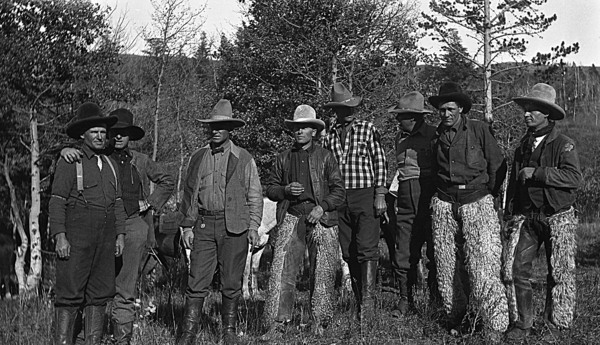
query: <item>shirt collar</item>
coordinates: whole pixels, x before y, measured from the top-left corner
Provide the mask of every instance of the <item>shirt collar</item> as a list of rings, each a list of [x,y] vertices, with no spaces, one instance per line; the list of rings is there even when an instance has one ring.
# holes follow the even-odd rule
[[[82,150],[88,159],[90,159],[94,156],[96,156],[101,154],[104,152],[97,153],[91,149],[88,145],[84,144],[83,145]]]

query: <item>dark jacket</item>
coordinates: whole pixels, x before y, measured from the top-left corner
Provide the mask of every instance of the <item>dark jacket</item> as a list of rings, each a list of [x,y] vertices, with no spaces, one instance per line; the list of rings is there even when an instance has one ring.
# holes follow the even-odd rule
[[[580,185],[582,178],[578,157],[573,140],[560,133],[555,127],[541,143],[541,152],[534,171],[531,183],[527,187],[519,181],[519,172],[525,165],[523,161],[523,148],[526,144],[523,139],[520,146],[515,150],[515,160],[511,170],[507,195],[508,206],[512,204],[512,213],[517,214],[523,212],[523,201],[518,198],[521,188],[528,188],[528,193],[533,193],[537,190],[542,190],[546,201],[554,213],[567,209],[574,204],[576,196],[576,190]]]
[[[239,234],[249,230],[258,230],[262,219],[263,203],[262,189],[255,161],[247,151],[231,143],[231,151],[228,159],[226,175],[225,204],[225,223],[228,232]],[[184,193],[180,210],[184,217],[179,226],[186,228],[194,227],[198,217],[198,194],[200,187],[199,167],[205,157],[211,154],[211,148],[207,145],[193,152],[188,166],[186,179],[184,185]]]
[[[434,162],[432,151],[431,142],[436,133],[436,128],[424,122],[423,121],[419,128],[404,137],[402,130],[396,135],[395,146],[398,177],[399,182],[411,179],[417,179],[421,177],[431,177],[432,173],[432,166]]]
[[[507,168],[505,159],[492,132],[491,126],[481,121],[469,119],[461,114],[463,122],[450,145],[440,136],[442,127],[438,127],[437,132],[432,141],[435,160],[434,168],[438,190],[444,190],[450,188],[483,189],[496,197],[504,180]]]
[[[344,183],[339,170],[338,163],[331,152],[313,143],[312,147],[308,150],[309,156],[309,165],[312,188],[317,205],[321,205],[325,212],[320,221],[320,223],[327,227],[334,226],[338,224],[337,208],[341,206],[345,199],[345,192]],[[290,203],[291,196],[285,194],[285,186],[289,185],[290,160],[291,148],[278,155],[266,185],[266,195],[272,200],[278,202],[277,209],[277,218],[278,224],[282,223]]]
[[[167,173],[155,162],[147,155],[133,150],[129,150],[132,156],[131,165],[135,168],[139,175],[141,181],[143,196],[152,207],[157,211],[161,209],[171,196],[175,187],[175,182],[173,176]],[[150,182],[156,183],[155,184],[154,192],[150,193]]]

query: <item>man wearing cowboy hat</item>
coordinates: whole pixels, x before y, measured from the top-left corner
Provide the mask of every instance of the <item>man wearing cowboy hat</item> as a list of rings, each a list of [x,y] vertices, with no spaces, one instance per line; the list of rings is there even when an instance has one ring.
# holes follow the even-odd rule
[[[516,324],[507,334],[508,338],[516,340],[527,338],[533,325],[532,272],[532,263],[537,255],[538,248],[544,243],[548,265],[547,288],[544,321],[550,332],[546,335],[549,341],[560,334],[560,330],[570,328],[573,318],[575,302],[575,254],[577,220],[573,206],[576,198],[576,191],[582,179],[578,157],[573,140],[562,134],[555,127],[555,122],[564,119],[565,111],[555,103],[556,97],[555,89],[547,84],[540,83],[533,86],[530,94],[512,99],[524,110],[524,119],[528,130],[515,152],[514,164],[512,166],[507,193],[507,201],[512,204],[512,218],[507,227],[508,242],[505,259],[506,265],[505,278],[510,298],[511,315]]]
[[[354,96],[342,83],[334,83],[332,90],[332,100],[323,106],[332,108],[337,118],[332,124],[324,147],[332,151],[339,165],[346,189],[346,199],[338,211],[339,217],[339,239],[343,258],[349,265],[353,291],[358,305],[358,315],[361,320],[368,321],[374,316],[376,279],[379,254],[378,244],[380,235],[379,222],[376,218],[387,210],[385,199],[387,166],[386,156],[380,141],[380,134],[371,122],[356,119],[353,112],[363,99]]]
[[[505,160],[489,124],[467,118],[465,114],[471,109],[472,101],[456,83],[448,82],[441,85],[439,95],[429,97],[429,102],[438,110],[441,120],[433,140],[434,169],[437,191],[432,200],[432,233],[435,250],[434,255],[436,263],[439,292],[451,327],[459,326],[465,315],[469,304],[478,308],[475,312],[481,316],[490,336],[496,340],[508,325],[508,311],[505,288],[501,280],[501,255],[502,249],[499,218],[494,207],[494,198],[498,195],[506,170]]]
[[[116,162],[101,153],[105,150],[107,129],[116,123],[117,118],[113,116],[105,116],[95,103],[85,103],[79,107],[74,121],[65,129],[69,137],[83,140],[81,164],[70,164],[59,158],[55,172],[49,208],[51,234],[55,240],[58,259],[56,265],[55,344],[72,344],[75,320],[79,309],[84,306],[86,338],[86,344],[100,344],[103,335],[105,311],[107,303],[115,295],[115,256],[121,256],[124,245],[125,223],[126,216],[121,193],[121,183],[116,170]]]
[[[110,128],[109,133],[112,141],[110,157],[117,162],[123,194],[122,198],[127,215],[126,226],[125,247],[122,255],[117,261],[116,291],[111,312],[113,327],[113,337],[116,344],[129,344],[131,340],[135,313],[136,286],[143,257],[148,247],[153,247],[155,243],[151,210],[160,210],[168,200],[174,190],[175,184],[172,175],[168,174],[147,155],[129,148],[129,142],[142,139],[145,134],[143,129],[133,124],[133,115],[128,109],[120,108],[109,113],[119,120]],[[66,148],[61,151],[62,158],[71,163],[82,158],[82,151],[72,148]],[[151,180],[155,185],[154,191],[150,194],[150,184]]]
[[[412,302],[412,287],[417,281],[417,266],[421,257],[422,244],[427,243],[427,254],[429,261],[428,267],[429,271],[427,280],[431,297],[436,296],[435,289],[435,266],[433,254],[433,245],[431,237],[431,214],[429,205],[435,190],[433,182],[433,157],[431,149],[431,141],[435,134],[437,128],[426,123],[423,116],[433,112],[424,108],[424,98],[421,93],[414,91],[406,94],[400,98],[398,104],[387,110],[399,121],[400,130],[396,136],[395,145],[397,167],[393,191],[391,187],[389,192],[396,196],[395,248],[392,259],[392,265],[400,295],[400,299],[393,315],[397,316],[407,314],[409,303]]]
[[[265,309],[271,330],[267,337],[279,336],[285,325],[291,322],[293,314],[295,288],[297,275],[304,258],[305,249],[308,245],[310,261],[310,278],[311,312],[313,320],[313,331],[318,334],[331,321],[333,310],[337,258],[339,257],[337,234],[338,217],[336,210],[344,201],[345,195],[343,181],[336,161],[331,152],[315,144],[316,137],[325,127],[325,122],[316,118],[316,111],[308,105],[301,105],[296,108],[293,120],[285,120],[285,125],[293,131],[295,142],[293,147],[278,155],[266,186],[266,195],[271,199],[278,202],[277,212],[278,230]]]
[[[236,324],[238,300],[241,294],[242,279],[249,243],[254,246],[258,240],[258,229],[261,222],[263,202],[262,189],[255,161],[247,151],[235,145],[230,139],[230,131],[245,125],[244,121],[233,117],[231,102],[222,98],[215,106],[209,119],[199,120],[209,126],[210,143],[194,152],[189,160],[181,208],[184,218],[180,224],[183,230],[182,239],[186,247],[191,249],[189,277],[185,300],[182,334],[176,344],[193,344],[197,332],[203,303],[209,289],[217,264],[219,268],[222,294],[222,306],[221,311],[224,343],[228,344],[237,342]]]

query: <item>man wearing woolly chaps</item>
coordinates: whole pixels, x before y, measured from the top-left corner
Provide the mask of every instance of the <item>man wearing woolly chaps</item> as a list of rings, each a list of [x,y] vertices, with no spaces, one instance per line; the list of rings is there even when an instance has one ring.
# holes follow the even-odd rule
[[[506,334],[510,340],[523,340],[528,336],[533,325],[533,292],[531,282],[533,261],[541,244],[545,247],[548,270],[544,320],[547,340],[554,340],[560,335],[561,330],[570,328],[573,318],[576,294],[575,281],[576,277],[575,266],[575,231],[578,223],[574,211],[575,193],[582,179],[577,153],[573,140],[558,132],[554,125],[556,121],[564,118],[565,111],[555,103],[556,93],[554,88],[547,84],[539,83],[534,86],[529,94],[512,99],[524,110],[524,119],[528,129],[515,153],[515,160],[511,170],[507,198],[513,215],[506,229],[504,280],[508,289],[511,320],[515,326]]]
[[[508,326],[508,309],[505,289],[501,279],[501,226],[493,204],[504,178],[506,164],[490,126],[483,122],[469,119],[464,115],[470,110],[472,103],[468,95],[464,94],[457,83],[448,82],[442,85],[438,96],[429,97],[429,102],[438,109],[442,121],[432,142],[435,159],[434,170],[437,191],[432,200],[432,232],[439,290],[450,328],[458,330],[468,310],[481,317],[485,328],[497,338]]]
[[[292,321],[297,274],[304,259],[305,247],[309,250],[311,316],[313,333],[320,334],[331,320],[333,310],[336,267],[339,263],[337,228],[338,219],[336,210],[346,197],[343,182],[337,163],[332,153],[316,145],[313,138],[324,129],[325,125],[323,121],[316,119],[315,109],[307,105],[300,105],[295,112],[293,120],[285,120],[285,125],[292,130],[295,138],[294,146],[280,154],[277,158],[266,187],[267,196],[278,203],[277,209],[278,231],[275,242],[274,254],[268,288],[268,295],[265,305],[266,317],[270,327],[269,332],[262,337],[266,340],[274,340],[281,335],[287,325]]]

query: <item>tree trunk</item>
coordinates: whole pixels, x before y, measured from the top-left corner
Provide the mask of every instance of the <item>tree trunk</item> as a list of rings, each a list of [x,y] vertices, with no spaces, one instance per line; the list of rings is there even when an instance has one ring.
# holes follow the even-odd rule
[[[41,206],[40,187],[40,170],[38,164],[40,154],[38,132],[38,123],[35,109],[31,109],[30,114],[31,156],[31,206],[29,216],[30,253],[30,270],[27,276],[27,293],[32,293],[36,295],[38,285],[41,277],[42,267],[41,244],[39,225],[39,218]]]
[[[11,207],[10,212],[11,221],[18,232],[21,242],[20,246],[17,248],[15,264],[15,274],[16,274],[19,286],[19,296],[26,296],[27,286],[27,282],[25,270],[25,257],[29,243],[29,241],[20,216],[20,212],[16,194],[15,188],[10,177],[10,166],[12,165],[7,156],[5,154],[3,165],[3,170],[4,174],[10,194],[10,203]]]
[[[180,139],[179,143],[180,157],[180,161],[178,171],[177,179],[176,200],[176,204],[179,204],[181,197],[181,188],[182,176],[185,162],[184,147],[184,139],[183,130],[181,125],[180,110],[180,104],[178,99],[176,106],[176,116],[177,126],[179,134]]]
[[[484,24],[484,80],[485,96],[484,100],[485,104],[484,117],[486,122],[491,123],[493,122],[493,118],[492,111],[493,107],[492,96],[492,82],[491,78],[492,72],[491,58],[490,35],[491,26],[490,21],[490,0],[484,0],[485,21]]]
[[[158,77],[157,84],[157,88],[155,101],[154,120],[154,134],[152,159],[156,162],[157,160],[158,143],[159,133],[159,111],[161,100],[162,83],[164,74],[165,66],[166,63],[164,57],[161,57],[161,59]],[[152,193],[154,189],[154,183],[151,182],[150,187],[150,193]]]

